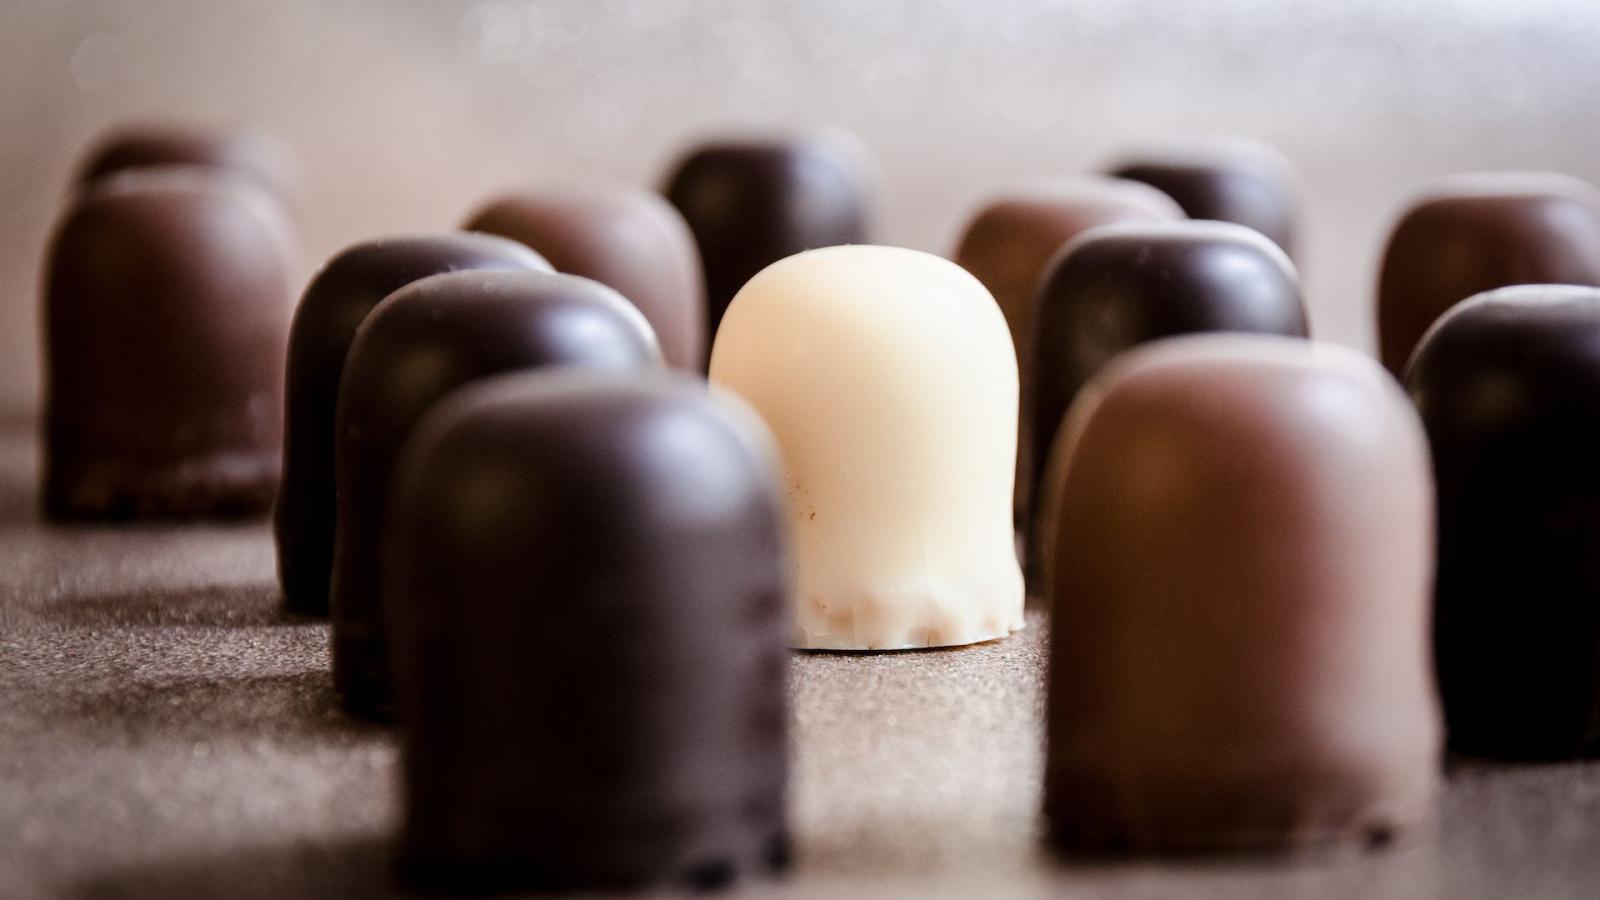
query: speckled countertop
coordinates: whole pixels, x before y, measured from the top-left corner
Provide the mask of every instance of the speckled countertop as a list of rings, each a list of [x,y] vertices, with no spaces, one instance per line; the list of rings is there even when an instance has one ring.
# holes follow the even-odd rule
[[[201,527],[54,528],[40,524],[33,511],[34,445],[26,430],[0,433],[0,897],[344,897],[386,895],[387,837],[396,816],[394,739],[388,731],[351,722],[337,711],[327,676],[326,626],[277,614],[270,537],[264,523]],[[892,655],[797,655],[792,674],[797,762],[793,799],[799,862],[786,882],[741,886],[736,896],[861,897],[1279,898],[1283,897],[1592,898],[1600,895],[1600,765],[1462,768],[1452,773],[1435,832],[1393,850],[1288,861],[1054,863],[1037,847],[1043,623],[1035,616],[1026,632],[1003,642],[962,650]]]

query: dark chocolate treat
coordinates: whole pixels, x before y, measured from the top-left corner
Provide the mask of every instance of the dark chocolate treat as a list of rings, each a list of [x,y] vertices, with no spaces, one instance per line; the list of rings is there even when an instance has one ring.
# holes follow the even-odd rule
[[[424,885],[454,892],[568,890],[686,885],[706,889],[786,865],[787,663],[790,618],[778,460],[758,418],[734,398],[708,395],[703,382],[675,378],[627,379],[584,373],[539,373],[508,376],[468,387],[434,408],[408,444],[395,484],[385,563],[403,723],[403,871]]]
[[[269,507],[279,479],[284,347],[300,258],[296,237],[281,204],[256,184],[228,173],[190,167],[144,168],[101,179],[75,198],[49,249],[44,317],[47,344],[45,514],[54,519],[225,516],[254,514]]]
[[[1600,198],[1591,186],[1571,177],[1545,173],[1480,173],[1441,179],[1412,204],[1397,222],[1387,244],[1378,287],[1377,326],[1381,360],[1398,377],[1424,332],[1453,305],[1480,292],[1518,284],[1600,285]]]
[[[724,141],[700,145],[677,165],[665,189],[666,196],[682,214],[695,236],[704,265],[709,335],[713,335],[731,299],[746,282],[767,265],[807,249],[866,242],[869,181],[862,149],[851,138],[834,132],[786,139]]]
[[[1260,231],[1288,254],[1293,254],[1299,204],[1297,179],[1290,163],[1275,147],[1259,142],[1234,138],[1174,144],[1128,155],[1113,166],[1108,174],[1149,184],[1172,197],[1190,218],[1231,222]]]
[[[654,192],[606,187],[579,188],[512,193],[498,198],[470,218],[465,228],[510,237],[536,249],[560,272],[588,277],[614,288],[641,310],[656,332],[667,363],[675,368],[703,371],[706,359],[706,320],[703,275],[695,239],[677,210]]]
[[[1441,730],[1428,655],[1429,588],[1433,565],[1433,510],[1426,438],[1403,392],[1375,361],[1355,351],[1276,336],[1212,333],[1160,341],[1130,351],[1102,371],[1073,408],[1050,463],[1051,498],[1042,515],[1052,611],[1044,805],[1052,843],[1064,852],[1267,852],[1338,843],[1382,844],[1429,819],[1438,784]]]
[[[122,128],[105,135],[90,153],[79,171],[78,185],[87,185],[104,176],[129,169],[173,165],[188,165],[221,168],[254,180],[271,191],[291,209],[298,208],[303,192],[301,173],[295,155],[289,146],[275,136],[255,131],[214,130],[171,123],[157,123]]]
[[[427,276],[459,270],[502,270],[551,271],[548,262],[516,241],[488,235],[447,233],[376,240],[356,244],[335,256],[311,279],[295,312],[289,343],[283,480],[274,515],[279,575],[287,610],[326,616],[333,555],[335,502],[334,425],[339,384],[349,349],[359,326],[378,303],[395,290]]]
[[[612,289],[580,277],[539,272],[469,271],[430,276],[404,287],[380,304],[360,327],[348,357],[340,387],[336,424],[337,516],[331,596],[334,684],[350,712],[380,718],[388,717],[391,693],[383,618],[380,557],[392,470],[402,444],[424,413],[447,393],[475,380],[516,370],[569,366],[619,372],[647,372],[661,366],[657,341],[640,312]]]
[[[1171,336],[1202,332],[1251,332],[1304,337],[1309,327],[1294,268],[1279,248],[1251,229],[1213,221],[1108,226],[1088,233],[1063,250],[1049,270],[1040,288],[1034,348],[1023,381],[1032,442],[1020,474],[1037,497],[1040,472],[1066,411],[1088,379],[1115,356],[1139,344]]]
[[[1037,180],[1017,186],[992,199],[967,223],[953,260],[974,275],[993,295],[1009,325],[1021,372],[1029,371],[1028,352],[1032,351],[1039,284],[1051,261],[1064,245],[1091,228],[1114,223],[1175,221],[1184,218],[1183,211],[1167,196],[1147,185],[1122,179],[1072,176]],[[1014,507],[1017,523],[1025,523],[1031,483],[1026,477],[1016,479]],[[1031,436],[1030,421],[1025,414],[1019,418],[1018,467],[1022,472]],[[1022,409],[1026,412],[1029,390],[1024,382]]]
[[[1439,568],[1436,582],[1435,647],[1450,747],[1463,754],[1514,759],[1564,759],[1600,754],[1600,466],[1600,290],[1586,287],[1524,285],[1484,293],[1453,307],[1422,340],[1405,376],[1431,440],[1439,501]]]

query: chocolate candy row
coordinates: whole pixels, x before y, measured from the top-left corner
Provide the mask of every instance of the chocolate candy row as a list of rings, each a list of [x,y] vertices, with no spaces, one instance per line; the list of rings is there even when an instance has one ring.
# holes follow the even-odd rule
[[[1465,753],[1558,759],[1593,752],[1600,713],[1588,434],[1600,388],[1600,292],[1572,285],[1600,283],[1600,206],[1582,184],[1550,176],[1482,176],[1444,183],[1405,213],[1392,236],[1379,291],[1380,344],[1415,402],[1370,358],[1312,342],[1290,250],[1297,203],[1288,164],[1258,145],[1216,141],[1127,160],[1116,175],[1024,183],[977,211],[950,260],[864,241],[869,187],[861,147],[841,136],[715,144],[687,156],[660,197],[610,188],[521,191],[489,203],[458,233],[370,240],[345,249],[314,275],[288,323],[297,200],[282,156],[261,139],[159,132],[114,139],[91,163],[53,247],[46,296],[51,367],[45,508],[58,518],[251,512],[271,498],[284,449],[275,527],[286,607],[333,618],[334,680],[347,709],[404,724],[408,870],[423,883],[498,888],[721,881],[785,862],[786,648],[878,651],[1000,639],[1024,626],[1024,575],[1053,608],[1045,811],[1060,847],[1170,850],[1277,847],[1387,836],[1426,818],[1436,786],[1441,729],[1429,628],[1450,742]]]

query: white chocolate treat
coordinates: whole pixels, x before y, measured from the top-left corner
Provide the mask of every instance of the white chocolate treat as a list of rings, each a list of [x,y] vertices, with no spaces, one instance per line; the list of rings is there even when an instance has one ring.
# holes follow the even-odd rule
[[[735,296],[714,340],[710,380],[743,396],[763,415],[776,437],[786,464],[787,498],[797,572],[795,646],[808,649],[873,650],[960,645],[998,638],[1023,627],[1023,583],[1013,543],[1011,504],[1018,414],[1018,366],[1008,327],[994,299],[978,280],[948,260],[920,251],[882,246],[841,246],[802,252],[762,270]]]

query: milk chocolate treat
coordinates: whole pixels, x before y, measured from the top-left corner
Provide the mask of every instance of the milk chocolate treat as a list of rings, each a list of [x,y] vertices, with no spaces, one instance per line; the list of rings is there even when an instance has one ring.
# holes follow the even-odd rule
[[[537,249],[558,271],[587,277],[612,287],[640,308],[659,338],[667,364],[677,368],[703,372],[706,353],[705,291],[698,249],[685,221],[673,206],[652,192],[602,187],[514,192],[496,200],[469,218],[466,229],[507,236]]]
[[[1451,748],[1463,754],[1519,759],[1557,759],[1596,755],[1600,744],[1600,530],[1600,289],[1565,286],[1516,286],[1482,294],[1452,308],[1424,338],[1407,372],[1407,382],[1431,439],[1439,493],[1439,558],[1435,615],[1437,666]]]
[[[1064,851],[1266,851],[1345,841],[1380,843],[1428,818],[1436,789],[1441,730],[1428,659],[1428,595],[1433,562],[1432,495],[1425,436],[1402,392],[1377,364],[1353,351],[1260,335],[1203,335],[1163,341],[1130,353],[1096,378],[1074,409],[1052,459],[1048,593],[1053,602],[1045,805],[1052,841]]]
[[[786,139],[729,140],[701,145],[680,162],[669,179],[664,193],[686,219],[697,241],[704,266],[707,293],[708,333],[713,335],[729,303],[746,282],[769,264],[808,249],[866,241],[869,184],[864,151],[854,139],[835,131]]]
[[[1033,368],[1027,374],[1031,443],[1023,471],[1036,492],[1041,469],[1065,413],[1083,385],[1113,357],[1137,345],[1168,336],[1211,331],[1253,332],[1305,337],[1307,321],[1294,267],[1280,249],[1255,231],[1228,223],[1189,221],[1175,223],[1109,226],[1087,234],[1064,250],[1048,272],[1039,292]]]
[[[759,411],[775,434],[786,462],[789,518],[797,555],[798,581],[794,643],[801,648],[866,650],[958,645],[1002,637],[1023,626],[1023,594],[1011,523],[1018,385],[1015,357],[1003,317],[982,284],[958,266],[933,255],[899,247],[853,246],[821,249],[792,256],[764,270],[737,295],[712,346],[711,379],[741,395]]]
[[[548,262],[516,241],[488,235],[449,233],[373,240],[353,245],[332,258],[310,282],[296,310],[289,342],[283,481],[274,515],[279,573],[286,609],[314,615],[327,615],[334,542],[334,423],[339,385],[349,348],[361,323],[378,303],[395,290],[426,276],[460,270],[499,270],[550,271]]]
[[[1600,197],[1591,186],[1571,177],[1545,173],[1480,173],[1441,179],[1404,212],[1389,238],[1380,276],[1377,306],[1379,345],[1384,365],[1398,377],[1422,335],[1451,306],[1475,294],[1504,286],[1534,283],[1600,285]]]
[[[188,165],[223,169],[254,180],[268,189],[291,208],[297,208],[303,195],[301,172],[294,153],[288,145],[271,134],[238,130],[214,130],[171,123],[151,123],[122,128],[105,135],[85,160],[78,175],[78,185],[87,185],[104,176],[129,169],[176,165]]]
[[[617,372],[645,372],[660,367],[660,354],[654,335],[638,310],[610,288],[580,277],[532,271],[470,271],[435,275],[415,282],[389,296],[361,325],[349,354],[341,384],[336,421],[337,517],[331,598],[334,683],[349,711],[375,717],[387,717],[391,703],[383,620],[380,555],[392,470],[402,444],[422,415],[448,392],[487,376],[525,369],[571,366]],[[490,495],[475,495],[477,502],[491,502]]]
[[[280,203],[254,183],[227,173],[187,167],[143,168],[102,179],[76,197],[49,250],[44,318],[47,343],[45,513],[55,519],[241,515],[266,510],[278,482],[283,355],[299,258],[293,230]]]
[[[1299,203],[1297,178],[1286,156],[1269,144],[1241,138],[1219,138],[1176,142],[1127,155],[1111,168],[1110,175],[1149,184],[1173,198],[1190,218],[1225,221],[1243,225],[1264,234],[1287,253],[1293,254]]]
[[[789,856],[785,822],[788,591],[776,459],[758,420],[733,399],[708,395],[702,381],[605,378],[587,373],[513,375],[468,387],[429,413],[408,445],[397,481],[387,565],[403,721],[403,870],[422,884],[455,892],[569,890],[686,885],[703,888],[782,868]]]

